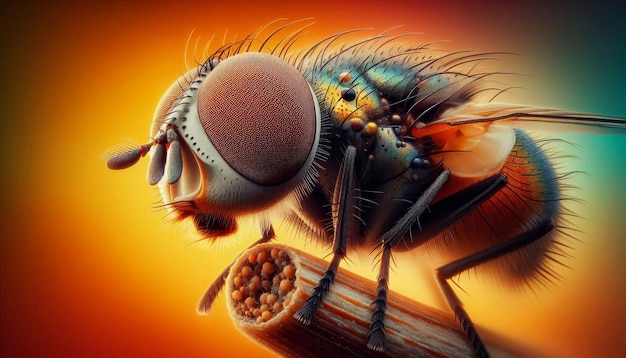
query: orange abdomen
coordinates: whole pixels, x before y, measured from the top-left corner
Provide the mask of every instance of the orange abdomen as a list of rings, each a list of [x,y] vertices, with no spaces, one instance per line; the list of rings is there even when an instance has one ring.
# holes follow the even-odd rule
[[[437,248],[446,247],[455,258],[463,257],[513,238],[536,227],[538,217],[547,217],[556,221],[559,216],[561,195],[559,185],[559,179],[545,150],[524,131],[515,129],[516,142],[501,171],[508,179],[507,184],[488,199],[436,237],[433,241]],[[543,277],[542,272],[547,269],[545,265],[547,254],[551,253],[558,244],[554,230],[529,245],[485,265],[502,277],[524,280]],[[447,186],[447,190],[440,192],[438,198],[445,198],[460,188],[470,186],[476,179],[452,177]]]

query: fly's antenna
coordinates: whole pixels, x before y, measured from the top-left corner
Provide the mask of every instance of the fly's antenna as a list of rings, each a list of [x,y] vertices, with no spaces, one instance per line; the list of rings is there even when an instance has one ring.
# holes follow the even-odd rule
[[[118,170],[129,168],[138,162],[140,158],[144,157],[155,143],[155,141],[150,142],[139,146],[137,146],[122,145],[112,149],[104,156],[108,157],[106,165],[109,169]]]

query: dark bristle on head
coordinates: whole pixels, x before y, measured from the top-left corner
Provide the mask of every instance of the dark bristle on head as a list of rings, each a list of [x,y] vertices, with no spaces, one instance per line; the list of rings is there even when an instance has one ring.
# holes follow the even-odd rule
[[[237,223],[233,217],[227,216],[220,216],[216,214],[207,214],[198,212],[193,216],[194,224],[199,233],[200,233],[207,238],[223,237],[233,233],[237,230]]]

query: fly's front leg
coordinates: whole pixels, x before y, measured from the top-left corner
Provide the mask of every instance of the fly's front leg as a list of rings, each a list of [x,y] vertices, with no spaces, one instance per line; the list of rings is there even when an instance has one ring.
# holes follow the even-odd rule
[[[198,304],[197,311],[200,314],[209,314],[214,301],[221,291],[225,284],[226,279],[232,266],[231,262],[209,287]],[[245,251],[257,245],[269,242],[275,238],[275,233],[273,227],[270,225],[268,229],[264,230],[261,238],[249,246]]]
[[[530,224],[531,228],[527,231],[507,241],[447,264],[436,271],[436,279],[451,309],[463,328],[478,357],[490,357],[476,330],[474,325],[466,312],[463,308],[461,302],[453,291],[447,280],[464,271],[522,248],[534,242],[552,231],[554,224],[552,219],[546,216],[539,216],[535,221]]]
[[[332,207],[334,232],[333,247],[333,257],[324,275],[320,280],[303,307],[302,307],[293,315],[297,320],[305,324],[310,324],[312,317],[333,283],[338,270],[339,264],[346,254],[346,248],[347,242],[354,229],[354,219],[356,180],[355,168],[356,150],[355,146],[349,146],[345,152],[343,160],[338,173],[337,180],[334,190]]]
[[[384,351],[385,335],[385,323],[387,304],[387,299],[391,253],[392,247],[383,241],[381,251],[381,257],[379,273],[377,280],[377,292],[376,299],[372,304],[375,309],[371,319],[370,331],[369,335],[368,348],[377,351]]]
[[[428,206],[435,196],[448,180],[450,174],[450,170],[444,170],[409,209],[405,215],[387,232],[381,238],[381,260],[377,284],[377,295],[376,299],[373,303],[374,307],[370,329],[368,348],[377,351],[384,351],[385,335],[385,320],[387,304],[387,297],[390,265],[392,249],[401,241],[404,234],[408,232]]]

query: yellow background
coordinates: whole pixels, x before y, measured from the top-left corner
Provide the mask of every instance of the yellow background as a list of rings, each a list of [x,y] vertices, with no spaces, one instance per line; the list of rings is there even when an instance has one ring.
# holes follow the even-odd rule
[[[403,23],[402,31],[424,32],[423,40],[450,40],[445,48],[522,53],[499,67],[532,75],[520,79],[522,86],[509,101],[626,117],[624,28],[620,5],[588,6],[503,3],[499,5],[454,1],[441,4],[368,1],[299,2],[273,1],[263,5],[252,2],[131,1],[127,4],[99,1],[83,4],[60,1],[51,3],[11,3],[2,9],[1,148],[1,285],[0,348],[2,357],[105,357],[114,356],[215,357],[247,354],[270,355],[237,333],[228,321],[223,299],[218,300],[213,313],[206,318],[195,314],[195,305],[209,283],[257,235],[253,231],[208,250],[191,243],[193,236],[188,225],[170,225],[163,210],[155,210],[159,193],[145,181],[146,160],[128,171],[109,172],[100,156],[110,147],[127,139],[146,142],[152,114],[163,92],[184,70],[184,45],[192,30],[202,47],[214,33],[218,43],[228,28],[227,37],[241,36],[274,19],[315,17],[316,23],[304,40],[358,27],[372,27],[380,31]],[[537,293],[513,294],[471,276],[460,279],[468,293],[458,292],[474,320],[480,326],[551,357],[616,356],[626,351],[624,339],[624,231],[625,194],[624,135],[564,135],[580,147],[564,146],[578,157],[567,161],[566,169],[588,172],[577,177],[578,193],[588,204],[572,206],[587,219],[575,221],[586,232],[576,243],[569,269],[560,270],[564,278],[553,287],[537,288]],[[443,307],[431,285],[421,285],[412,262],[424,259],[416,254],[400,257],[390,286],[421,301]],[[356,260],[352,267],[374,277],[367,257]],[[294,242],[283,233],[282,242]]]

